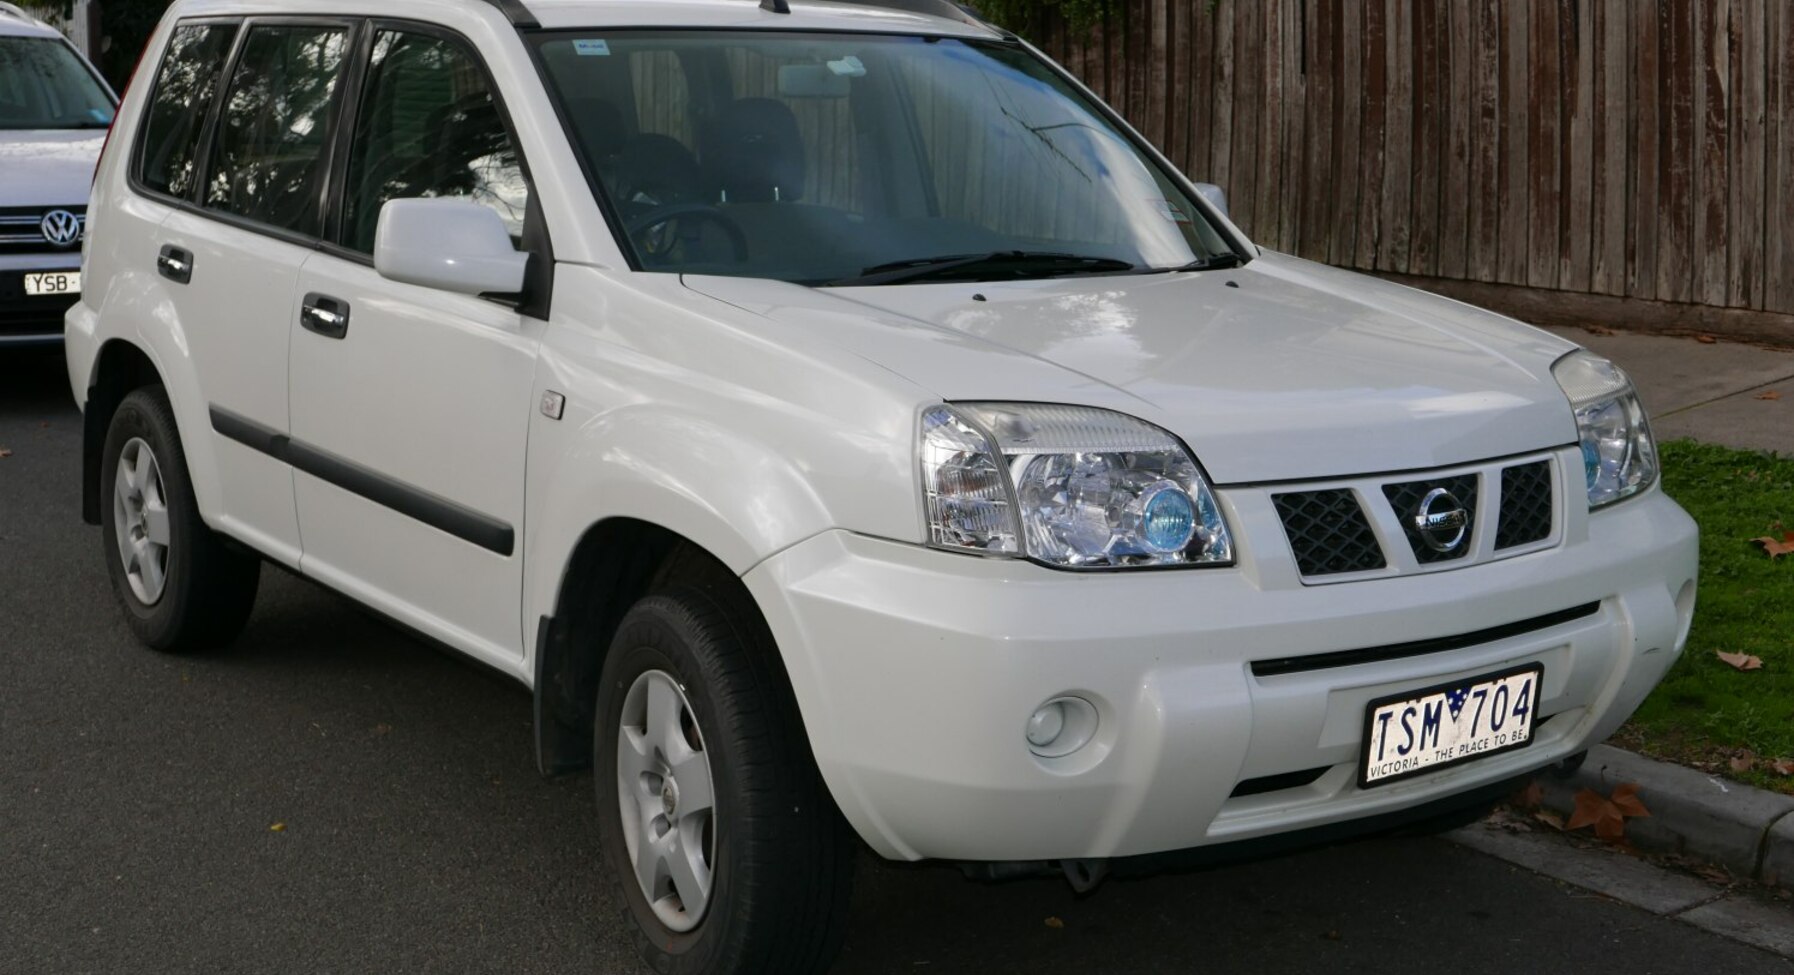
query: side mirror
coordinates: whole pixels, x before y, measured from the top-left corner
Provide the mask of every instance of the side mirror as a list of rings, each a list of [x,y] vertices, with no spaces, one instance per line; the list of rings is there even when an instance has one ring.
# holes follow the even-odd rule
[[[1196,188],[1201,195],[1225,217],[1231,218],[1225,191],[1218,185],[1210,183],[1196,183]]]
[[[514,294],[524,290],[529,256],[516,250],[510,234],[498,214],[480,203],[454,198],[390,200],[382,209],[377,227],[374,260],[376,271],[389,280],[467,295]]]

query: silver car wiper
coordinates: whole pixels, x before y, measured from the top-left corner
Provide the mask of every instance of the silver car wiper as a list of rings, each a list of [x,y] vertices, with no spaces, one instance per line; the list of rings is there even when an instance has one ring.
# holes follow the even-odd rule
[[[995,273],[1005,277],[1026,278],[1095,273],[1115,273],[1135,270],[1136,266],[1129,262],[1112,258],[1052,252],[1034,252],[1014,250],[967,255],[950,255],[886,263],[867,268],[860,275],[828,282],[821,286],[828,287],[888,285],[943,277],[958,273]]]

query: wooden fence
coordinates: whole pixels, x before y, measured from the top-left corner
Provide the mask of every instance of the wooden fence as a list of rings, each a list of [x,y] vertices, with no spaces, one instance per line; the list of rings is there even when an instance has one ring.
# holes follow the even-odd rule
[[[1048,19],[1025,33],[1102,95],[1192,177],[1224,186],[1237,222],[1265,246],[1341,266],[1388,274],[1541,321],[1610,320],[1656,328],[1717,331],[1782,342],[1794,341],[1794,5],[1790,0],[1116,0],[1104,25],[1085,32]]]

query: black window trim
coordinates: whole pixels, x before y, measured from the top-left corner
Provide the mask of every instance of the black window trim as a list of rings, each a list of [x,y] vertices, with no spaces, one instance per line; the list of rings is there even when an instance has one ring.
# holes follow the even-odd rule
[[[374,258],[342,243],[349,163],[359,116],[365,101],[374,43],[381,32],[400,32],[429,37],[459,45],[471,59],[491,93],[497,113],[516,152],[529,195],[523,232],[523,249],[530,257],[526,288],[522,296],[490,296],[486,299],[514,309],[520,314],[543,320],[549,319],[553,288],[554,250],[523,140],[497,80],[480,48],[461,32],[440,24],[393,17],[367,17],[348,81],[353,83],[343,107],[328,158],[328,181],[323,232],[316,242],[316,250],[329,256],[371,268]]]
[[[227,82],[227,73],[234,64],[237,47],[243,36],[241,16],[227,17],[199,17],[183,19],[175,23],[169,32],[167,41],[158,53],[154,74],[150,76],[151,89],[138,116],[131,143],[127,179],[130,189],[139,195],[177,208],[188,201],[169,193],[152,188],[141,179],[148,146],[148,124],[175,34],[186,28],[213,26],[232,27],[234,31],[210,102],[201,116],[194,163],[196,175],[209,151],[209,130],[218,107],[219,91]],[[195,188],[200,184],[196,177]]]

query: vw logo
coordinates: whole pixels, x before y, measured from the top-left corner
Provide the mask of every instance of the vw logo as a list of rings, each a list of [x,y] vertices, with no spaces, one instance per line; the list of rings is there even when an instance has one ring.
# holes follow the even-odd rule
[[[74,214],[65,210],[53,210],[45,214],[40,224],[41,232],[47,241],[54,245],[67,247],[78,241],[81,235],[81,220]]]
[[[1450,553],[1462,545],[1468,533],[1469,517],[1461,503],[1449,492],[1442,488],[1435,488],[1427,494],[1421,503],[1412,523],[1417,534],[1428,547],[1439,553]]]

